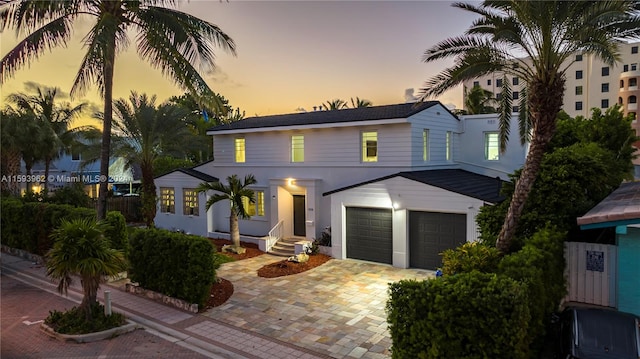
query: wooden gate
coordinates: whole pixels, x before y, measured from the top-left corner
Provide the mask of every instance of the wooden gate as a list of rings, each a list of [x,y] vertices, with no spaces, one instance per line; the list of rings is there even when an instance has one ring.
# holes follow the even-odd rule
[[[616,277],[617,255],[617,247],[613,245],[607,245],[590,243],[574,242],[567,242],[565,245],[565,252],[566,266],[565,273],[567,280],[567,284],[568,294],[564,301],[578,302],[611,307],[616,307]]]

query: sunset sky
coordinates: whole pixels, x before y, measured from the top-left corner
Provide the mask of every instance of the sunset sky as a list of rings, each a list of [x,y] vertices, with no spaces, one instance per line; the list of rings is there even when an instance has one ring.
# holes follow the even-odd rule
[[[233,38],[237,45],[237,58],[218,50],[216,71],[205,75],[210,87],[227,98],[232,106],[241,108],[249,116],[296,112],[299,107],[311,111],[315,105],[337,98],[347,100],[356,96],[380,105],[404,102],[404,89],[415,88],[417,93],[424,81],[452,64],[452,60],[427,64],[420,62],[423,52],[441,40],[462,34],[474,19],[473,15],[450,6],[451,2],[421,1],[243,1],[193,0],[179,4],[178,9],[212,22]],[[83,54],[81,40],[91,25],[89,19],[76,23],[74,35],[68,48],[58,48],[42,55],[40,59],[17,72],[15,77],[4,83],[1,90],[2,103],[9,92],[26,91],[25,83],[60,87],[63,92],[69,92]],[[135,52],[135,34],[130,34],[131,44],[129,50],[118,55],[114,83],[114,98],[127,97],[131,91],[157,95],[159,102],[184,92],[140,59]],[[0,33],[0,53],[3,57],[18,41],[13,30]],[[458,88],[438,98],[441,102],[461,107],[462,89]],[[93,88],[82,99],[102,108],[97,89]]]

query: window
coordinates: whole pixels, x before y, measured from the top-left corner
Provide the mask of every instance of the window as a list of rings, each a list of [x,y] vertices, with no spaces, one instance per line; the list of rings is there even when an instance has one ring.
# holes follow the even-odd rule
[[[474,81],[473,83],[473,87],[479,87],[480,85],[479,86],[479,81]]]
[[[73,151],[72,150],[71,156],[71,160],[74,161],[81,161],[81,154],[79,152]]]
[[[607,65],[606,67],[602,67],[601,72],[602,76],[609,76],[609,68]]]
[[[445,158],[448,162],[449,161],[452,159],[452,142],[453,140],[451,131],[447,131],[446,134],[446,149]]]
[[[626,64],[624,65],[623,66],[623,72],[625,72],[629,71],[629,66],[630,65]]]
[[[583,55],[581,54],[577,54],[575,57],[575,61],[578,62],[582,61],[583,59]]]
[[[637,97],[634,95],[633,95],[628,98],[628,102],[629,104],[633,104],[637,103]]]
[[[601,102],[601,108],[608,108],[609,106],[609,100],[607,99],[602,99]]]
[[[492,79],[488,79],[487,81],[487,85],[490,86],[491,86],[492,81],[490,80]]]
[[[377,162],[377,151],[378,153],[377,144],[377,132],[362,132],[362,162]]]
[[[576,70],[575,74],[575,78],[578,79],[582,79],[583,77],[583,71],[581,70]]]
[[[582,110],[583,105],[582,101],[579,101],[575,102],[575,110]]]
[[[582,95],[583,93],[583,87],[581,86],[576,86],[575,89],[575,94],[578,95]]]
[[[637,63],[633,63],[632,65],[631,63],[630,70],[633,71],[637,71]]]
[[[500,101],[501,99],[502,101],[502,93],[500,92],[501,93],[497,93],[496,96],[496,100]]]
[[[175,213],[175,192],[173,187],[169,188],[170,187],[161,187],[160,190],[161,196],[160,201],[161,199],[161,207],[160,209],[161,213]]]
[[[620,88],[624,88],[624,80],[620,80]]]
[[[265,208],[264,201],[264,191],[254,190],[254,194],[255,202],[253,203],[250,202],[248,197],[242,197],[243,206],[245,210],[250,217],[256,217],[254,216],[264,217],[265,214],[264,209]]]
[[[429,161],[429,131],[428,129],[424,129],[423,132],[423,161]]]
[[[633,78],[629,79],[629,87],[633,87],[637,86],[637,78]]]
[[[605,93],[609,92],[609,83],[602,83],[601,86],[601,92]]]
[[[498,87],[502,87],[502,79],[497,79],[496,82],[496,86]]]
[[[637,54],[638,52],[638,46],[635,46],[631,47],[631,54]]]
[[[619,97],[618,100],[618,104],[622,105],[623,103],[623,101],[622,97]]]
[[[519,93],[518,91],[514,91],[512,94],[512,98],[515,100],[519,99]]]
[[[629,112],[629,114],[627,115],[631,116],[632,120],[632,121],[636,121],[637,119],[637,113],[635,112]]]
[[[513,106],[512,108],[512,112],[516,113],[519,112],[519,106]]]
[[[513,77],[512,80],[512,85],[516,86],[519,85],[519,78],[517,77]]]
[[[188,215],[199,216],[199,200],[197,191],[195,189],[191,189],[185,188],[183,191],[183,214]]]
[[[292,135],[291,138],[291,162],[304,162],[304,135]]]
[[[246,150],[245,145],[245,139],[243,138],[236,138],[235,141],[235,162],[238,163],[244,163],[245,161]]]
[[[485,155],[485,160],[494,161],[499,160],[499,137],[497,132],[486,132],[484,141]]]

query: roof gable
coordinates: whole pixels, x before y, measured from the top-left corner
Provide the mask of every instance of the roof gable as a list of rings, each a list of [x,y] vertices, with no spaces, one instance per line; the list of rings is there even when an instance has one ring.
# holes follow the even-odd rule
[[[217,178],[209,175],[200,171],[196,170],[192,168],[180,168],[164,174],[163,174],[159,176],[155,177],[157,179],[168,175],[175,172],[180,172],[187,175],[206,182],[217,182],[220,180]]]
[[[505,199],[500,193],[501,188],[504,181],[498,178],[494,178],[459,169],[441,169],[439,170],[427,170],[406,172],[402,172],[353,185],[324,193],[324,196],[364,185],[381,181],[395,177],[402,177],[449,191],[484,201],[490,203],[497,203]]]
[[[280,127],[327,124],[336,123],[355,122],[390,119],[407,118],[413,115],[436,105],[440,105],[439,101],[429,101],[418,103],[408,103],[392,105],[377,106],[338,110],[320,111],[255,117],[251,117],[238,121],[227,124],[220,125],[210,128],[207,132],[213,132],[229,130],[237,130],[257,128]]]

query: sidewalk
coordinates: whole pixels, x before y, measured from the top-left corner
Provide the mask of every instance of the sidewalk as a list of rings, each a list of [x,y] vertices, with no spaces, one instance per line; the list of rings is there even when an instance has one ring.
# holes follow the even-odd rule
[[[110,290],[113,309],[124,314],[130,319],[148,329],[161,333],[164,339],[173,340],[183,346],[191,347],[199,353],[212,358],[240,359],[244,358],[259,359],[299,359],[332,358],[326,355],[321,354],[272,338],[245,330],[203,315],[188,313],[120,290],[103,284],[97,298],[104,299],[104,290]],[[46,276],[45,267],[32,262],[3,252],[0,257],[0,262],[3,274],[49,292],[56,292],[56,284],[52,283]],[[80,301],[82,294],[78,281],[71,286],[68,297]]]

